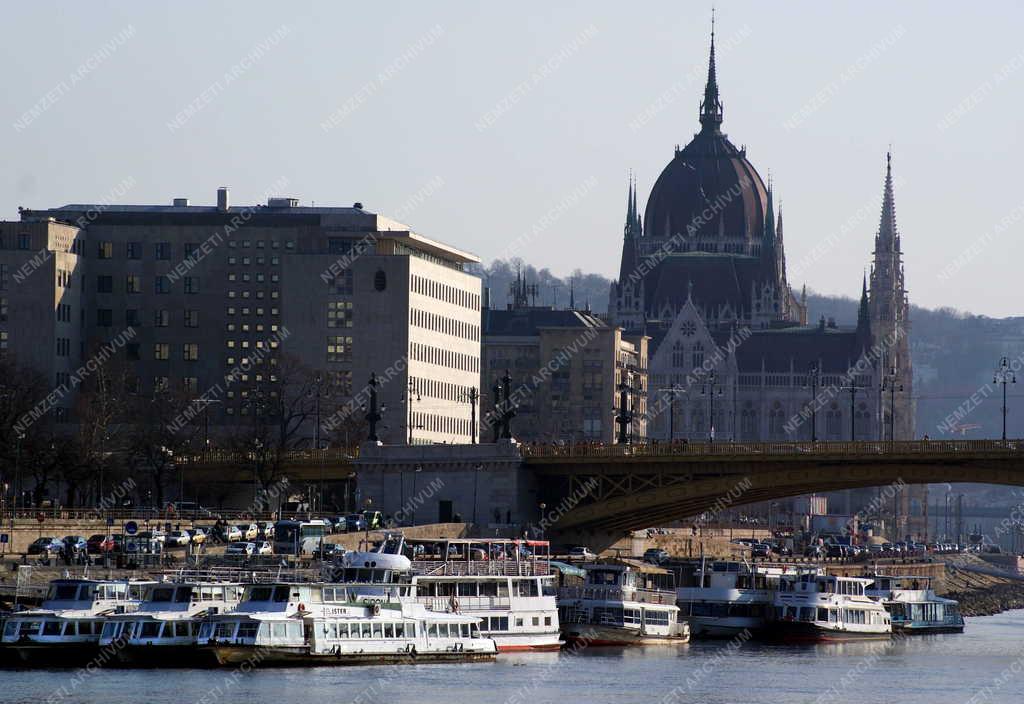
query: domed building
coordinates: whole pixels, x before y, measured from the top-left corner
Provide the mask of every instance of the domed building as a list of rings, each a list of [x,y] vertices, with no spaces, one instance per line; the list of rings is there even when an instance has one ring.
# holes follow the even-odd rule
[[[612,323],[650,338],[648,432],[654,438],[743,440],[747,441],[913,438],[908,304],[894,210],[891,160],[887,163],[880,225],[875,240],[870,286],[864,278],[858,324],[846,328],[822,319],[809,324],[805,294],[797,298],[787,277],[781,211],[776,215],[771,182],[766,183],[741,147],[736,147],[722,130],[723,108],[718,86],[712,33],[707,82],[698,114],[700,129],[683,149],[677,148],[652,188],[641,218],[635,183],[630,181],[619,277],[611,287],[609,310]]]

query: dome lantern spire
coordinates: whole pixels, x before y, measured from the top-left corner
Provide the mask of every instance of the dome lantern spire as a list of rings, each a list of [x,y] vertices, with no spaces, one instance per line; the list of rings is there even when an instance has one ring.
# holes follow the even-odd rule
[[[711,38],[708,71],[708,76],[703,99],[700,104],[700,111],[699,120],[704,130],[717,131],[722,123],[723,115],[723,108],[719,96],[716,73],[714,40],[715,26],[714,9],[712,9]]]

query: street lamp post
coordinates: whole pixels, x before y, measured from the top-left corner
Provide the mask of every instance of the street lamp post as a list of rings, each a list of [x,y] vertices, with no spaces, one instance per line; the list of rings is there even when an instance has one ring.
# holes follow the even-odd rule
[[[820,370],[817,363],[811,363],[808,374],[808,384],[811,390],[811,401],[810,405],[811,413],[811,443],[817,442],[816,427],[817,388],[820,382]]]
[[[855,413],[856,392],[863,387],[858,385],[852,377],[848,386],[841,389],[850,393],[850,412],[851,434],[850,438],[851,442],[856,440],[855,432],[856,428],[856,411]]]
[[[20,498],[24,509],[24,500],[21,495],[22,489],[20,462],[21,443],[25,436],[21,431],[16,433],[16,448],[15,471],[15,493],[13,505],[15,514],[18,507],[18,501]],[[13,522],[13,513],[12,520]]]
[[[1016,383],[1015,372],[1010,369],[1009,361],[1007,357],[1002,357],[993,378],[993,383],[1002,384],[1002,441],[1005,443],[1007,439],[1007,383]]]
[[[899,383],[897,373],[895,369],[891,369],[887,377],[883,379],[882,389],[889,391],[890,397],[889,417],[890,433],[890,443],[895,442],[895,392],[903,392],[903,385]]]
[[[714,442],[714,399],[715,395],[722,395],[722,390],[717,382],[716,372],[712,369],[709,373],[707,383],[703,385],[701,393],[709,397],[709,442]]]
[[[413,445],[413,431],[414,427],[413,422],[413,394],[415,394],[415,400],[420,403],[422,399],[416,387],[415,379],[409,378],[408,392],[406,396],[407,410],[407,422],[408,436],[407,445]]]
[[[669,398],[669,426],[668,439],[670,443],[675,439],[674,427],[675,425],[674,419],[675,405],[679,393],[686,393],[685,389],[680,389],[675,383],[669,387],[658,389],[659,392],[666,394]]]
[[[478,500],[477,502],[479,476],[480,472],[483,468],[483,464],[477,464],[474,470],[474,481],[473,504],[473,520],[474,528],[477,524],[477,508]]]
[[[412,495],[410,500],[412,505],[411,521],[411,525],[416,526],[416,515],[415,511],[416,505],[416,495],[417,475],[423,471],[422,465],[415,465],[413,480]]]

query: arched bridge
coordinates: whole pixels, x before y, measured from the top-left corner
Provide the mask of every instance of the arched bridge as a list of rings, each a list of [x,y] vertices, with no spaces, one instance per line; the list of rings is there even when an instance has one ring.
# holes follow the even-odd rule
[[[621,536],[626,531],[664,524],[724,508],[810,493],[886,485],[898,482],[909,484],[973,482],[1024,486],[1024,441],[926,441],[899,442],[669,443],[645,445],[524,447],[524,462],[537,476],[548,512],[559,514],[551,519],[551,531],[560,534],[602,533]]]

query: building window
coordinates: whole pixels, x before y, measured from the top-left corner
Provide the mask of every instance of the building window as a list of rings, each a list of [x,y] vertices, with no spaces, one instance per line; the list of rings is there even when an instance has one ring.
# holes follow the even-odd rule
[[[190,328],[194,328],[198,327],[199,315],[199,310],[185,310],[184,315],[184,326]]]
[[[154,393],[166,392],[169,388],[169,379],[165,376],[155,376],[153,379],[153,389]]]
[[[169,327],[169,310],[157,310],[154,314],[154,323],[155,327]]]
[[[198,392],[198,377],[184,377],[183,382],[183,390],[188,393],[192,393],[193,394]]]
[[[164,275],[158,275],[155,279],[155,293],[160,294],[166,294],[170,292],[170,281],[168,277]]]
[[[9,272],[7,264],[0,264],[0,290],[7,290],[8,284],[8,274]]]
[[[128,259],[138,260],[142,258],[142,242],[128,242],[126,245],[126,255]]]
[[[197,343],[183,343],[183,361],[198,361],[199,357],[199,347]]]
[[[353,292],[353,281],[352,272],[349,268],[335,275],[328,283],[329,293],[337,295],[351,295]]]
[[[112,327],[112,309],[99,308],[96,312],[97,327]]]
[[[785,415],[780,402],[776,401],[769,413],[768,424],[769,439],[774,440],[780,440],[785,438],[784,427],[784,421]]]
[[[4,350],[8,349],[8,342],[9,340],[7,331],[0,331],[0,350]]]
[[[112,277],[107,275],[101,275],[97,277],[97,293],[112,293]]]
[[[351,362],[352,358],[352,337],[340,336],[328,336],[327,341],[327,362],[334,363]]]
[[[154,343],[154,360],[169,360],[170,356],[170,345],[167,343]]]
[[[330,328],[351,328],[353,324],[352,315],[352,301],[328,301],[327,320],[327,326]]]
[[[140,327],[141,325],[139,311],[138,309],[126,309],[125,321],[126,327]]]
[[[198,249],[199,244],[192,242],[187,242],[184,246],[184,253],[186,257],[193,257],[196,253]]]
[[[113,242],[107,241],[98,242],[98,259],[111,259],[113,256]]]
[[[159,242],[155,244],[155,259],[160,260],[169,260],[171,257],[171,244],[168,242]]]
[[[126,353],[126,358],[130,361],[136,361],[140,360],[140,343],[129,343],[125,345]]]
[[[0,322],[7,322],[8,318],[8,300],[5,296],[0,299]]]
[[[137,275],[127,275],[126,280],[126,293],[133,294],[141,293],[141,277]]]
[[[194,294],[199,292],[199,277],[184,277],[184,289],[186,294]]]
[[[680,369],[685,368],[685,349],[681,342],[677,341],[672,345],[672,367]]]
[[[826,433],[829,440],[840,440],[842,431],[842,415],[837,403],[833,402],[826,414]]]
[[[704,362],[704,350],[703,346],[700,342],[696,342],[693,347],[692,354],[692,368],[695,369],[700,368]]]

